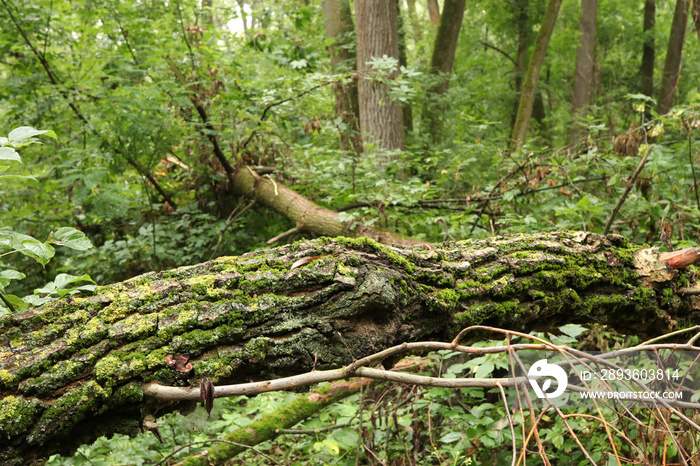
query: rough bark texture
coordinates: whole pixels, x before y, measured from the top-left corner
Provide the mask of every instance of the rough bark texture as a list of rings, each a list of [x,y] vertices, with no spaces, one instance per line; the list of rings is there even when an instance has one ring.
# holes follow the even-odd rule
[[[635,247],[619,236],[604,237],[589,233],[565,232],[435,244],[432,249],[387,247],[368,239],[320,239],[143,276],[98,289],[94,297],[74,297],[50,303],[39,309],[1,317],[0,325],[0,464],[23,465],[56,452],[67,454],[98,436],[115,432],[136,433],[145,414],[184,408],[176,405],[164,406],[144,398],[141,383],[153,381],[166,385],[188,386],[206,376],[217,385],[290,375],[310,370],[337,367],[383,348],[410,340],[453,337],[460,329],[479,323],[517,329],[549,329],[567,322],[595,322],[611,324],[631,333],[654,334],[698,321],[697,297],[675,295],[674,290],[688,281],[687,274],[671,271],[658,261],[657,251]],[[180,373],[165,362],[167,354],[188,355],[192,370]],[[315,258],[301,267],[291,267],[304,256]]]
[[[433,140],[437,140],[441,133],[443,123],[441,117],[444,112],[444,103],[438,101],[449,89],[450,77],[452,73],[456,51],[464,13],[466,0],[445,0],[442,14],[434,46],[431,62],[431,73],[441,77],[442,81],[437,85],[428,90],[428,97],[424,114],[424,125]]]
[[[549,0],[546,8],[545,15],[535,40],[535,45],[530,59],[528,65],[527,71],[523,85],[516,118],[511,139],[511,150],[525,142],[525,140],[530,119],[532,114],[536,91],[540,73],[550,38],[554,28],[562,0]]]
[[[594,70],[594,58],[596,35],[597,0],[581,0],[582,9],[579,24],[579,40],[580,44],[577,51],[576,66],[574,80],[573,104],[574,112],[581,114],[585,113],[590,101]]]
[[[653,85],[655,54],[655,24],[656,0],[646,0],[644,10],[644,22],[643,26],[644,36],[644,41],[641,70],[640,69],[641,81],[641,92],[649,97],[653,97],[653,93],[654,85]]]
[[[690,0],[677,0],[669,40],[666,58],[659,96],[657,112],[663,114],[667,113],[673,106],[673,100],[680,75],[682,52],[689,12]]]
[[[354,44],[354,28],[351,9],[348,0],[323,0],[322,5],[326,35],[333,43],[329,48],[330,59],[332,67],[339,72],[347,71],[356,67],[357,59]],[[336,117],[341,120],[348,130],[340,133],[340,149],[361,152],[362,148],[360,143],[359,122],[359,107],[357,81],[353,81],[347,84],[337,83],[334,87],[336,106]]]
[[[374,58],[392,57],[399,61],[398,39],[397,6],[395,1],[383,0],[357,0],[355,3],[356,17],[360,118],[363,142],[372,144],[382,150],[403,149],[405,142],[402,107],[400,102],[392,102],[389,97],[388,88],[380,79],[393,79],[398,71],[384,77],[368,63]]]

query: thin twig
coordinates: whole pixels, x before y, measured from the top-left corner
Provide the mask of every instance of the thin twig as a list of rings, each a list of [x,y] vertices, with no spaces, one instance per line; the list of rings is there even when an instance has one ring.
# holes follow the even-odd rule
[[[180,22],[183,38],[184,41],[187,46],[189,53],[191,64],[193,72],[196,72],[196,68],[194,59],[194,55],[190,44],[187,38],[186,29],[185,31],[184,22],[182,16],[180,4],[179,0],[176,0],[177,11]]]
[[[498,52],[504,56],[506,58],[513,63],[513,65],[517,66],[517,62],[506,52],[501,49],[486,42],[482,41],[479,42],[485,47],[489,48]]]
[[[249,204],[244,207],[239,213],[232,218],[238,208],[234,209],[229,216],[227,223],[220,233],[218,241],[213,251],[210,256],[209,260],[212,260],[218,251],[223,239],[225,233],[229,227],[249,209],[257,202],[253,199]]]
[[[297,226],[272,238],[265,242],[266,245],[271,245],[280,240],[286,237],[300,232],[304,228],[301,226]]]
[[[609,218],[604,230],[604,235],[608,234],[611,226],[617,214],[624,203],[630,191],[634,185],[637,178],[643,169],[646,162],[651,151],[652,146],[648,146],[643,157],[634,173],[628,181],[625,190],[618,201]]]
[[[490,195],[498,189],[499,189],[501,185],[511,178],[518,171],[523,170],[523,168],[534,154],[534,152],[530,152],[527,156],[524,162],[521,164],[516,161],[516,166],[500,179],[492,189]],[[478,210],[484,210],[487,205],[489,201],[487,200],[480,203]],[[469,233],[473,233],[476,226],[479,221],[478,217],[473,223]]]
[[[208,115],[204,107],[199,100],[195,92],[191,89],[191,85],[184,76],[175,62],[167,55],[164,58],[175,76],[182,86],[188,91],[187,95],[193,105],[197,111],[204,126],[199,131],[211,142],[216,158],[219,160],[230,180],[235,173],[235,170],[223,152],[219,144],[215,128],[209,119]]]
[[[255,135],[266,118],[269,110],[274,107],[285,103],[289,101],[294,100],[303,96],[319,88],[333,83],[333,80],[328,82],[319,84],[296,95],[279,101],[274,102],[268,105],[264,110],[256,126],[241,147],[241,150],[245,149],[251,141]]]

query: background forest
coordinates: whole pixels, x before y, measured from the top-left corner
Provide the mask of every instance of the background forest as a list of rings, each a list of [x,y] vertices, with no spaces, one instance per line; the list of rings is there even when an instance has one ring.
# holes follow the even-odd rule
[[[5,283],[8,294],[45,296],[57,274],[88,275],[100,286],[147,272],[187,265],[314,236],[371,234],[382,239],[429,243],[495,235],[571,229],[615,234],[670,250],[697,245],[700,234],[700,201],[697,178],[700,105],[700,3],[687,0],[507,0],[503,1],[425,0],[238,0],[112,1],[0,0],[0,109],[6,134],[22,125],[55,132],[57,141],[46,138],[21,150],[23,164],[3,168],[15,177],[0,179],[0,228],[43,239],[59,227],[72,226],[87,234],[95,249],[56,249],[56,257],[43,268],[27,255],[0,255],[2,268],[22,271],[26,278]],[[499,464],[510,454],[510,433],[493,426],[503,417],[484,390],[420,389],[390,385],[363,395],[395,403],[361,413],[358,394],[305,423],[306,430],[370,415],[373,429],[346,428],[260,447],[284,464],[328,463],[361,464]],[[156,463],[176,445],[204,438],[203,431],[243,426],[257,415],[272,411],[294,395],[284,394],[243,402],[244,398],[222,402],[211,420],[169,417],[162,447],[150,435],[131,442],[126,437],[82,449],[68,464]],[[554,423],[544,437],[559,449],[577,452],[573,440],[564,440],[562,426]],[[599,464],[607,464],[607,438],[589,438]],[[484,361],[449,365],[449,372],[482,367]],[[248,451],[242,461],[268,464],[266,459]],[[323,207],[310,213],[298,210],[309,200]],[[432,356],[435,371],[451,355]],[[600,332],[611,346],[618,336]]]

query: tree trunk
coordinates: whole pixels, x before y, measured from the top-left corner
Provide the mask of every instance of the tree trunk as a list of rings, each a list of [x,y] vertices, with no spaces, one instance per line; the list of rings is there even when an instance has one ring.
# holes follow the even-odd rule
[[[692,9],[692,16],[698,37],[700,40],[700,0],[693,0]]]
[[[529,61],[527,71],[523,85],[517,114],[511,139],[510,149],[513,150],[524,143],[527,133],[529,122],[531,117],[540,73],[550,38],[553,31],[558,13],[562,0],[549,0],[546,9],[544,18],[535,41],[535,46]]]
[[[438,27],[440,23],[441,19],[438,2],[437,0],[427,0],[427,7],[431,23],[434,27]]]
[[[442,132],[443,122],[441,117],[444,113],[445,106],[441,99],[449,88],[450,77],[452,73],[465,7],[466,0],[445,0],[442,15],[435,42],[431,62],[431,73],[439,77],[443,80],[437,85],[428,90],[423,120],[423,126],[430,135],[433,141],[439,141]]]
[[[655,50],[655,22],[656,0],[646,0],[644,10],[644,23],[643,27],[644,35],[644,41],[642,63],[640,72],[641,76],[641,92],[649,97],[653,97],[654,82],[653,84],[654,74]]]
[[[357,65],[357,59],[354,45],[354,28],[350,6],[348,0],[323,0],[322,5],[326,34],[332,42],[329,50],[331,65],[338,72],[349,71]],[[359,128],[359,109],[357,81],[353,79],[349,84],[336,83],[334,87],[336,106],[336,115],[348,130],[342,129],[340,135],[340,150],[352,150],[358,153],[362,151]]]
[[[143,382],[186,387],[208,377],[217,385],[272,378],[346,365],[353,360],[393,345],[427,338],[451,339],[464,327],[480,324],[510,328],[550,330],[564,323],[603,323],[647,337],[698,321],[698,298],[674,292],[689,277],[660,263],[657,250],[632,246],[621,236],[605,237],[590,233],[563,232],[444,243],[430,249],[383,246],[369,239],[324,238],[158,273],[154,272],[98,289],[94,297],[67,297],[39,309],[0,316],[0,465],[26,465],[57,452],[66,454],[104,434],[138,432],[145,415],[190,407],[187,403],[166,406],[144,397]],[[299,258],[309,258],[299,266]]]
[[[407,67],[408,65],[407,57],[406,36],[405,32],[406,22],[400,8],[400,0],[396,0],[397,10],[398,37],[399,63],[400,67]],[[404,131],[405,133],[409,133],[413,131],[413,115],[411,102],[402,102],[402,108]]]
[[[666,58],[659,97],[657,110],[659,114],[666,114],[672,108],[674,96],[680,75],[681,69],[681,61],[689,10],[689,4],[690,0],[677,0],[669,40]]]
[[[515,84],[516,98],[514,105],[514,109],[511,122],[511,131],[514,127],[517,115],[519,102],[521,97],[522,88],[522,84],[525,72],[525,66],[526,54],[528,46],[529,33],[528,20],[529,0],[516,0],[514,4],[517,20],[516,24],[518,40],[518,46],[513,75]]]
[[[394,79],[398,73],[398,68],[388,73],[375,69],[369,62],[374,58],[381,58],[385,56],[396,59],[397,65],[399,60],[398,41],[397,8],[395,1],[377,0],[358,0],[355,2],[356,16],[358,67],[360,114],[360,125],[364,144],[370,143],[380,150],[403,149],[405,142],[402,107],[400,102],[394,102],[390,99],[387,85],[383,81]],[[380,153],[376,155],[380,166],[386,166],[388,159]]]
[[[573,105],[574,115],[585,115],[589,106],[594,72],[594,59],[596,36],[597,0],[581,0],[582,9],[579,24],[579,40],[580,44],[577,51],[576,66],[574,78]],[[577,124],[575,127],[580,128]]]

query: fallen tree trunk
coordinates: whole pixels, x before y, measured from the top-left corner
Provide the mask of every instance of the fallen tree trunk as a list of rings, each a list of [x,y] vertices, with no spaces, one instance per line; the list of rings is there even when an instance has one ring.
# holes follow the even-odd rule
[[[380,349],[410,340],[451,337],[468,325],[483,324],[515,329],[550,328],[569,322],[610,324],[639,335],[655,334],[698,321],[697,296],[675,294],[679,288],[689,289],[688,276],[659,261],[657,251],[628,244],[624,237],[565,232],[445,243],[432,247],[387,247],[367,238],[323,238],[164,272],[152,273],[99,289],[93,297],[74,297],[50,303],[39,309],[3,316],[0,322],[0,464],[28,464],[54,453],[70,454],[76,447],[107,433],[137,434],[145,416],[188,406],[166,405],[143,396],[142,383],[154,381],[164,385],[189,386],[206,377],[218,385],[285,376],[311,370],[338,367]]]

